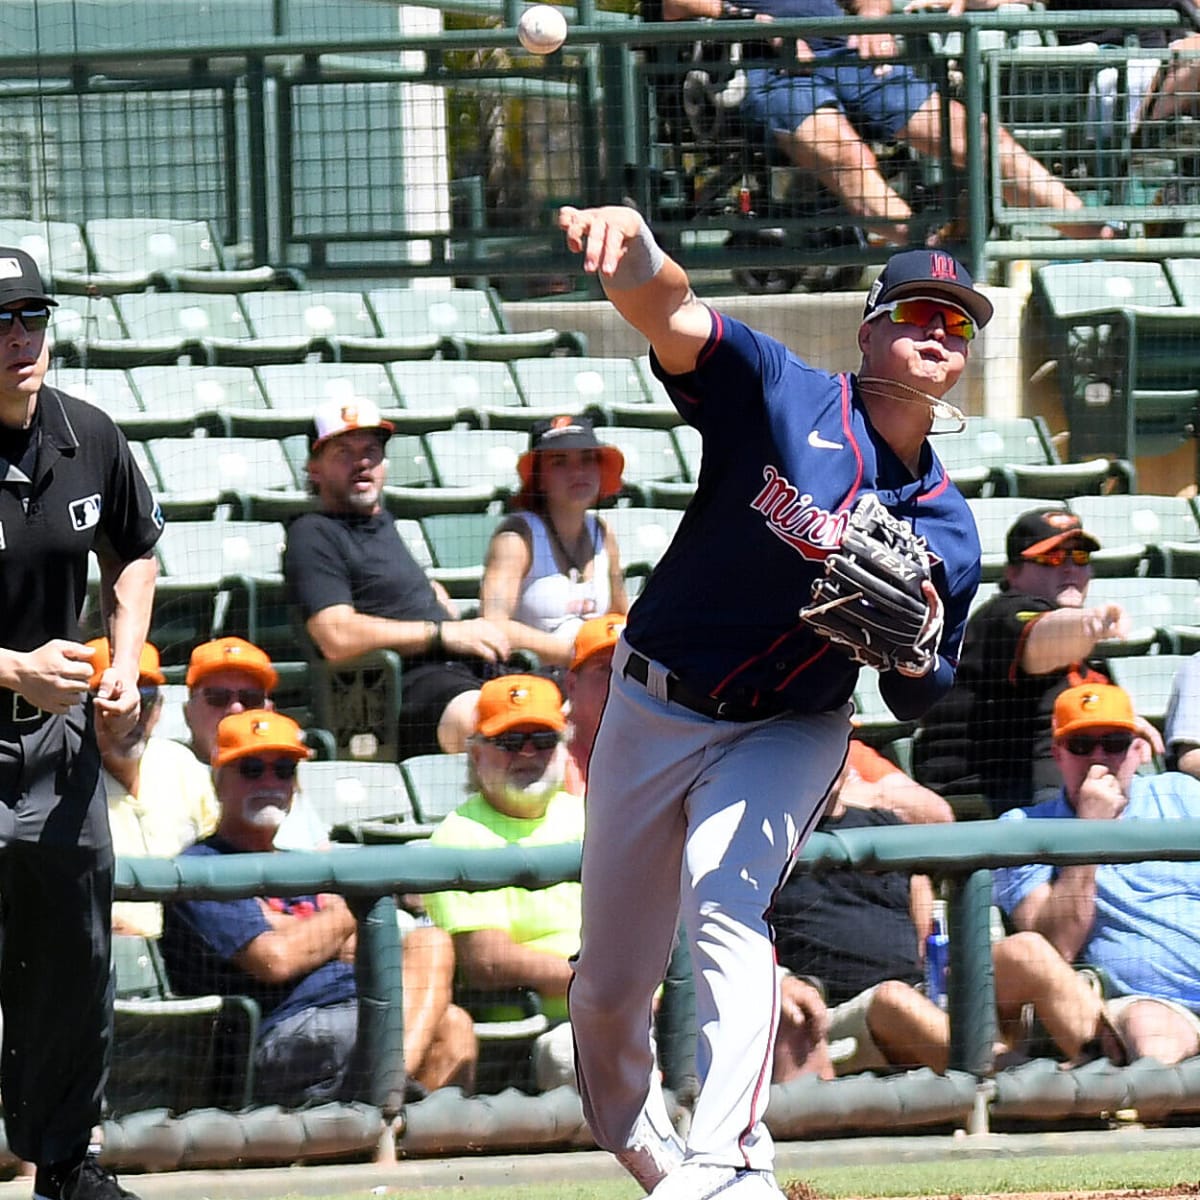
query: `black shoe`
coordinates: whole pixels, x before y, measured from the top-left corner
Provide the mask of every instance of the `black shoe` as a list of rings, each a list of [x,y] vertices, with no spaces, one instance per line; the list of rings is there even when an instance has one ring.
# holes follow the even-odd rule
[[[65,1177],[61,1186],[61,1200],[140,1200],[137,1196],[120,1185],[114,1173],[103,1168],[95,1156],[89,1154],[79,1165]]]

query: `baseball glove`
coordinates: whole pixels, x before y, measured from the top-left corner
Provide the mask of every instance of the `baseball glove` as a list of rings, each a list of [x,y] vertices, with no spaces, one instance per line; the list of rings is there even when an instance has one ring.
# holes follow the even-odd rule
[[[824,575],[813,583],[811,604],[800,610],[799,616],[833,643],[845,648],[856,662],[884,671],[896,669],[913,676],[925,675],[933,666],[942,626],[941,604],[930,606],[921,585],[930,578],[929,558],[924,541],[916,536],[908,522],[892,516],[874,494],[866,494],[857,502],[838,550],[826,557]]]

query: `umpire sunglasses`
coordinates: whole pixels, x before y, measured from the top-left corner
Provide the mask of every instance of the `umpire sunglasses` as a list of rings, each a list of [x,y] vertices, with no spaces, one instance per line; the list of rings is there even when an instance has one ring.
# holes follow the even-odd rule
[[[930,299],[914,298],[880,304],[871,314],[872,319],[881,314],[887,314],[894,324],[908,324],[923,330],[929,328],[935,321],[940,319],[948,336],[957,336],[968,342],[974,339],[976,331],[974,322],[966,313],[945,302]]]
[[[13,310],[0,310],[0,335],[6,335],[12,332],[14,321],[19,319],[26,331],[31,333],[44,331],[48,326],[51,314],[49,308],[41,307],[39,308],[25,308]]]

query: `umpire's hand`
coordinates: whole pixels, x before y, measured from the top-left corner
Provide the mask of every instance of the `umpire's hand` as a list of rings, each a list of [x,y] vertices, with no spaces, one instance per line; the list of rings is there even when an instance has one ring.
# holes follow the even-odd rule
[[[92,673],[91,660],[95,651],[86,645],[63,639],[54,639],[21,656],[17,666],[17,683],[15,689],[30,703],[45,711],[58,714],[65,713],[81,701],[86,694]],[[134,686],[133,695],[136,704],[138,693]]]

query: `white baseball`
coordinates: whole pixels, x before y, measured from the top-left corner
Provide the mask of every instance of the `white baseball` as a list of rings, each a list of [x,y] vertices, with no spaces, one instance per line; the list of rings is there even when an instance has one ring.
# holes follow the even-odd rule
[[[556,7],[546,4],[535,4],[525,10],[518,21],[517,32],[519,41],[529,52],[540,55],[547,55],[559,49],[567,38],[568,26],[563,13]]]

